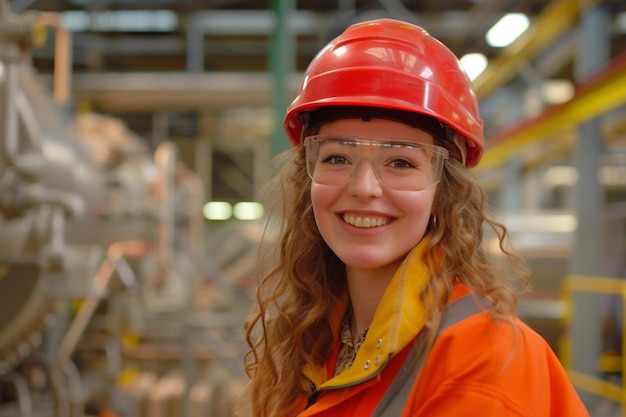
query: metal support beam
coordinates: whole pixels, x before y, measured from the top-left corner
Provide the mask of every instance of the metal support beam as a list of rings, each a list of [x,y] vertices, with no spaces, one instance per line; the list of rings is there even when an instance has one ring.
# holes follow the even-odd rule
[[[281,33],[286,36],[287,31],[297,34],[319,34],[326,27],[323,23],[324,18],[317,14],[305,11],[295,11],[295,4],[293,0],[280,1],[274,0],[273,11],[263,10],[219,11],[215,10],[198,12],[190,16],[187,25],[187,70],[191,72],[200,72],[204,71],[205,35],[267,35]],[[277,40],[282,43],[289,40]],[[289,14],[289,20],[284,17]]]
[[[183,72],[177,73],[156,73],[134,72],[132,73],[82,73],[73,75],[73,97],[79,101],[85,101],[105,111],[118,112],[133,112],[181,109],[189,110],[222,109],[230,107],[270,107],[272,102],[273,82],[270,72],[256,73],[214,72],[192,73]],[[301,74],[294,74],[281,80],[289,95],[293,95],[301,78]]]
[[[569,271],[575,275],[601,276],[601,260],[603,256],[603,229],[602,214],[604,206],[604,192],[599,177],[602,156],[604,152],[604,141],[602,137],[601,123],[599,115],[582,123],[578,128],[578,136],[576,142],[575,164],[578,172],[578,182],[575,189],[574,210],[579,224],[575,232],[574,247]],[[599,376],[600,372],[597,366],[597,361],[602,352],[602,299],[594,294],[580,293],[573,296],[574,314],[570,327],[573,350],[571,358],[572,370],[592,376]],[[577,79],[584,79],[606,64],[610,56],[609,12],[604,6],[599,5],[586,11],[581,20],[582,35],[580,52],[575,64]],[[589,405],[593,402],[593,395],[586,393],[580,393],[583,400]]]
[[[288,141],[282,127],[284,114],[290,99],[287,83],[285,82],[295,70],[295,59],[296,55],[295,46],[295,35],[292,29],[287,23],[291,15],[295,9],[295,0],[273,0],[273,8],[276,18],[276,25],[272,40],[271,57],[271,71],[273,75],[273,84],[274,134],[271,143],[271,153],[275,155],[288,148]]]
[[[500,188],[500,192],[499,211],[505,213],[518,213],[522,211],[524,203],[523,195],[521,191],[523,188],[523,162],[522,158],[513,158],[502,168],[504,169],[503,182]]]

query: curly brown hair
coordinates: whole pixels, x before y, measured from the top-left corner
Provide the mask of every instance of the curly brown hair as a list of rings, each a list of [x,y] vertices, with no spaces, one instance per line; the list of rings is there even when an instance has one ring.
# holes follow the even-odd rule
[[[324,242],[315,224],[310,195],[311,181],[306,173],[304,150],[302,146],[287,151],[281,157],[283,168],[271,184],[273,204],[261,251],[273,246],[276,250],[275,262],[267,273],[262,273],[256,296],[257,307],[245,324],[246,337],[249,349],[244,361],[246,374],[251,379],[238,405],[238,414],[257,417],[281,417],[289,415],[305,392],[300,372],[305,363],[323,365],[328,358],[334,343],[329,318],[338,298],[346,293],[345,267]],[[522,261],[508,249],[508,240],[506,228],[490,216],[485,193],[472,173],[455,157],[445,162],[442,178],[438,186],[433,206],[433,216],[426,232],[431,235],[429,247],[423,256],[431,277],[421,298],[430,313],[426,327],[433,330],[438,326],[442,309],[450,298],[454,280],[459,279],[474,292],[487,295],[492,301],[491,310],[493,318],[508,321],[515,310],[520,281],[525,288],[531,278]],[[509,268],[498,268],[485,253],[483,246],[484,225],[489,225],[497,237],[501,253],[508,261]],[[438,141],[440,145],[446,146],[452,154],[458,153],[451,142]],[[264,255],[260,257],[266,264],[270,258]]]

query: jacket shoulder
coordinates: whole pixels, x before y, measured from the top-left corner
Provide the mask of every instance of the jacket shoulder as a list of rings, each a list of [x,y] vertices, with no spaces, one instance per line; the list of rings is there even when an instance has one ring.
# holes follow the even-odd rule
[[[435,407],[424,415],[456,415],[454,411],[444,407],[454,407],[448,399],[454,397],[460,413],[471,416],[470,410],[482,415],[555,416],[559,415],[584,416],[588,415],[559,360],[546,341],[517,317],[513,317],[508,321],[494,321],[488,312],[483,311],[452,325],[440,334],[427,358],[423,368],[415,383],[410,399],[417,408]],[[435,411],[442,414],[431,414]]]

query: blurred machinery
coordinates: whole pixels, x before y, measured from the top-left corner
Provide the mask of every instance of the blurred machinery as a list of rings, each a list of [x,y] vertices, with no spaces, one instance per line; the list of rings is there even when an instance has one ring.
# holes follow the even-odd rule
[[[178,160],[176,146],[164,141],[154,151],[116,119],[93,114],[74,114],[69,103],[70,60],[69,37],[53,13],[11,14],[5,0],[0,2],[0,417],[72,417],[88,415],[130,417],[184,417],[229,415],[228,402],[241,383],[239,332],[248,304],[237,291],[253,285],[254,255],[260,225],[251,223],[214,231],[213,240],[205,243],[200,207],[203,201],[201,180]],[[520,314],[549,341],[555,350],[562,335],[562,320],[568,309],[561,295],[562,283],[568,273],[574,239],[571,212],[547,213],[499,213],[516,247],[533,269],[535,291],[520,300]],[[622,202],[605,219],[604,227],[613,233],[603,248],[605,275],[623,277],[626,248],[626,208]],[[55,32],[55,71],[52,95],[45,87],[31,65],[31,52],[52,28]],[[605,318],[607,352],[620,351],[623,323],[612,319],[621,315],[624,304],[602,303],[608,311]],[[623,178],[624,160],[614,156],[609,168],[620,168],[615,176]],[[622,181],[619,189],[611,191],[615,201],[623,201],[624,190]],[[216,264],[205,258],[211,252]],[[618,133],[623,138],[623,123]]]
[[[220,285],[215,269],[210,278],[204,256],[204,232],[200,209],[203,197],[200,179],[177,160],[176,149],[171,143],[161,143],[154,153],[118,120],[93,114],[71,115],[68,103],[68,36],[52,14],[12,14],[4,0],[0,5],[0,416],[38,416],[71,417],[91,415],[138,416],[160,416],[229,415],[228,401],[238,382],[240,354],[237,350],[237,331],[242,321],[233,317],[228,289]],[[56,30],[58,65],[55,69],[54,100],[41,83],[30,62],[30,54],[51,27]]]

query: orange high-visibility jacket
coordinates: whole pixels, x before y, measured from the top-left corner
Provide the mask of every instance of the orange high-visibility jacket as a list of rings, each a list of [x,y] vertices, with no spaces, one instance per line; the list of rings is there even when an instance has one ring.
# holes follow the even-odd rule
[[[426,417],[442,417],[471,416],[492,417],[512,416],[527,417],[588,417],[589,415],[559,361],[543,338],[515,317],[515,327],[505,322],[494,322],[488,312],[481,311],[445,329],[438,337],[416,379],[408,382],[414,384],[401,416]],[[423,325],[423,308],[417,296],[425,284],[426,274],[419,260],[422,245],[418,245],[399,269],[382,298],[367,335],[352,366],[336,376],[332,377],[336,356],[332,357],[324,367],[306,366],[303,370],[303,385],[310,391],[311,405],[305,397],[292,409],[292,415],[300,417],[317,417],[370,416],[382,398],[404,361]],[[465,286],[457,282],[454,289],[453,300],[469,292]],[[339,325],[339,320],[334,319],[333,325]]]

